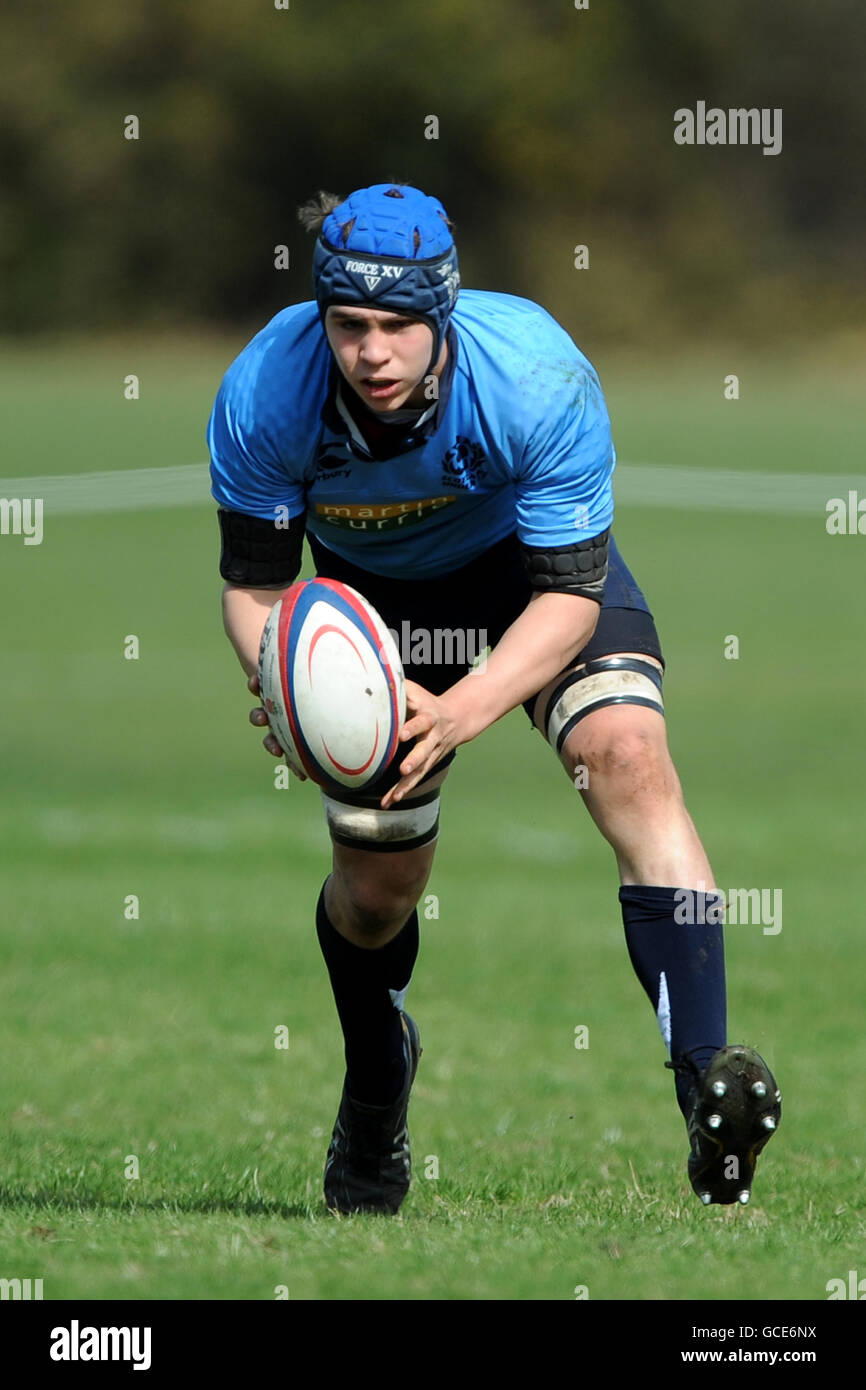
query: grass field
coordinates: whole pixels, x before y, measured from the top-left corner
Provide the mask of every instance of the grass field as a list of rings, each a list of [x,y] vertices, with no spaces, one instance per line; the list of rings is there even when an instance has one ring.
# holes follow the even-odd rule
[[[824,518],[621,510],[618,542],[652,602],[666,652],[669,737],[689,802],[722,886],[782,888],[785,918],[777,936],[748,925],[727,932],[731,1038],[756,1044],[776,1071],[786,1100],[781,1130],[760,1161],[751,1207],[703,1210],[685,1181],[686,1141],[655,1020],[626,958],[613,859],[551,754],[515,712],[461,752],[443,795],[443,832],[431,882],[440,916],[425,923],[410,1003],[425,1045],[411,1112],[416,1181],[399,1220],[330,1218],[321,1203],[321,1170],[341,1085],[341,1041],[311,918],[329,854],[314,787],[273,788],[273,765],[246,724],[249,697],[218,618],[217,525],[206,498],[200,508],[46,519],[42,546],[2,536],[2,971],[0,975],[0,1277],[43,1277],[45,1299],[272,1299],[281,1285],[296,1299],[570,1299],[584,1285],[591,1299],[824,1300],[827,1280],[866,1270],[863,860],[864,537],[826,535]],[[863,474],[862,385],[843,357],[762,365],[719,350],[666,366],[599,360],[622,461]],[[5,477],[200,462],[211,397],[236,344],[84,345],[0,353]],[[741,401],[723,402],[725,373],[740,373]],[[122,378],[140,373],[141,400],[123,401]],[[726,635],[739,635],[739,660],[723,659]],[[123,659],[127,635],[139,637],[139,660]],[[574,1048],[576,1025],[589,1026],[589,1048]],[[139,898],[138,920],[124,916],[129,894]],[[288,1050],[273,1045],[279,1026],[290,1029]]]

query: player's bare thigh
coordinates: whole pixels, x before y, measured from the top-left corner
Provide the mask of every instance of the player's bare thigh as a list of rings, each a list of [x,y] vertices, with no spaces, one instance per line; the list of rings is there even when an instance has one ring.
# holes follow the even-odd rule
[[[617,704],[586,714],[565,739],[559,758],[570,778],[575,779],[580,768],[600,768],[603,763],[615,763],[617,759],[616,745],[638,741],[646,744],[647,750],[666,762],[670,762],[664,719],[660,712],[639,705]],[[562,679],[561,673],[542,690],[536,700],[534,711],[534,725],[546,736],[543,720],[548,701]],[[652,665],[661,672],[664,668],[656,658],[645,653],[623,651],[610,654],[610,658],[633,658]],[[587,663],[575,663],[572,670],[581,671]]]
[[[406,851],[351,848],[333,841],[333,871],[325,889],[325,904],[329,917],[338,931],[356,945],[375,948],[383,946],[399,932],[423,893],[431,871],[437,840]],[[447,768],[416,789],[417,796],[409,795],[399,805],[399,810],[405,813],[423,795],[439,788],[449,773]]]
[[[664,715],[658,706],[625,701],[593,709],[573,724],[558,755],[600,832],[615,850],[621,883],[705,887],[714,886],[713,870],[684,802],[681,784],[668,748]],[[609,657],[630,657],[663,669],[659,660],[645,654],[622,652]],[[544,691],[535,711],[541,720],[555,688],[552,684]]]

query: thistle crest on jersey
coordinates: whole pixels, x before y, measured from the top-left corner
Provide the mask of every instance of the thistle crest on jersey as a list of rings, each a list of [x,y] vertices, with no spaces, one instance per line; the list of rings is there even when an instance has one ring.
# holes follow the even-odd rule
[[[290,766],[325,787],[336,784],[357,789],[374,782],[394,756],[406,709],[403,671],[396,645],[381,618],[358,592],[339,581],[321,578],[293,583],[271,611],[262,638],[259,662],[260,691],[272,731],[283,748]]]
[[[434,338],[431,365],[438,360],[447,321],[457,299],[460,281],[456,251],[444,208],[438,200],[409,185],[380,184],[355,191],[326,217],[314,251],[313,278],[319,312],[323,321],[329,304],[366,305],[419,318],[431,328]]]

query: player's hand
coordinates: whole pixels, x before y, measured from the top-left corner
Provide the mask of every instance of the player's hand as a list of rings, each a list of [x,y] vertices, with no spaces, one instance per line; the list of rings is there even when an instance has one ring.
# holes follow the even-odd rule
[[[285,751],[269,728],[269,723],[266,710],[260,705],[250,711],[249,718],[250,723],[258,728],[268,728],[268,732],[262,741],[265,749],[276,758],[285,757]],[[260,695],[258,677],[256,673],[249,677],[247,684],[250,691],[253,695]],[[296,769],[289,767],[300,780],[307,780],[306,776],[294,770]]]
[[[400,743],[415,739],[416,743],[400,767],[401,779],[385,794],[380,803],[383,809],[387,809],[395,803],[399,803],[409,791],[416,786],[435,764],[462,741],[458,734],[457,722],[444,697],[437,697],[415,683],[407,680],[405,686],[408,718],[398,733]]]

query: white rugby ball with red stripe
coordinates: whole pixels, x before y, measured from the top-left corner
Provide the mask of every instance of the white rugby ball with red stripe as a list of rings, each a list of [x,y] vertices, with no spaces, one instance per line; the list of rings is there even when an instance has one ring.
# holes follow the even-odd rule
[[[336,783],[357,790],[374,781],[394,756],[406,711],[403,669],[396,645],[383,620],[359,592],[336,580],[318,578],[294,583],[273,608],[264,629],[259,656],[259,687],[272,732],[285,751],[289,765],[321,785]]]

